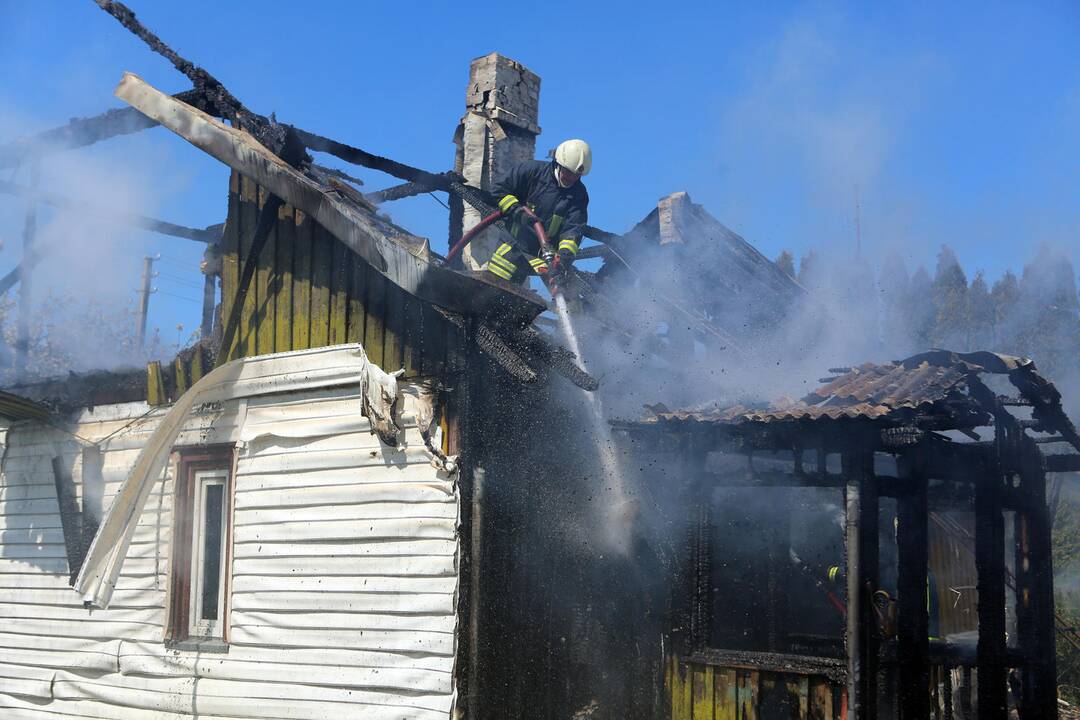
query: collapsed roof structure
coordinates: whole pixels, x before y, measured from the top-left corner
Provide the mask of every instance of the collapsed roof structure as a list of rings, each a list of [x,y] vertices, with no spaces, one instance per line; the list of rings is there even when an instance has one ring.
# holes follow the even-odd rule
[[[1061,487],[1060,475],[1048,495],[1046,474],[1080,471],[1080,435],[1062,409],[1060,392],[1037,373],[1031,360],[983,352],[961,354],[934,350],[891,364],[841,368],[801,401],[782,399],[769,406],[674,410],[654,406],[648,420],[620,425],[626,437],[659,453],[678,452],[689,494],[698,498],[703,510],[684,583],[687,601],[670,674],[673,718],[698,718],[698,697],[714,697],[717,709],[734,701],[719,694],[750,668],[762,671],[751,690],[781,718],[810,693],[812,716],[841,717],[840,704],[857,717],[921,717],[953,712],[953,668],[964,668],[964,679],[955,691],[961,705],[983,717],[1007,717],[1009,687],[1022,717],[1057,717],[1055,621],[1068,642],[1077,643],[1076,631],[1055,617],[1049,519]],[[739,499],[716,491],[725,488],[783,489],[769,495],[771,521],[789,528],[795,516],[791,488],[842,489],[846,575],[842,667],[827,653],[817,657],[792,652],[789,637],[801,631],[785,617],[783,593],[748,598],[737,593],[716,597],[704,589],[725,583],[723,566],[738,560],[714,536],[722,504]],[[714,624],[739,617],[737,606],[766,607],[764,622],[771,630],[759,654],[718,646]],[[928,593],[937,596],[946,587],[958,588],[951,612],[961,603],[972,612],[939,638],[930,629]],[[884,547],[893,533],[879,528],[882,500],[895,500],[894,598],[881,594],[890,559]],[[806,567],[783,532],[780,547],[766,558],[764,574],[785,573]],[[946,532],[951,551],[930,568],[931,531]],[[1007,378],[1016,396],[995,389],[994,378]],[[1056,445],[1066,451],[1047,455],[1042,449]],[[1005,517],[1014,517],[1012,532],[1006,533]],[[1015,602],[1006,603],[1006,586],[1015,594]],[[977,698],[973,699],[972,668],[977,678]],[[979,432],[987,427],[993,436],[985,440]]]

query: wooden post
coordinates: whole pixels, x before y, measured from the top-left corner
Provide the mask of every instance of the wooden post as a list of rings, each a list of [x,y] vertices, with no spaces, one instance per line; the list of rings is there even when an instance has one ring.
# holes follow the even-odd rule
[[[899,559],[898,569],[898,651],[899,689],[897,706],[902,720],[928,718],[930,710],[929,686],[930,682],[928,596],[927,574],[928,568],[928,521],[927,478],[908,461],[901,464],[904,493],[898,500],[897,542]]]
[[[872,595],[878,584],[878,495],[872,472],[873,454],[864,451],[849,450],[841,456],[845,481],[845,541],[847,556],[847,617],[846,644],[848,667],[848,712],[846,720],[862,720],[876,717],[876,689],[879,641],[876,618],[872,605]]]
[[[16,375],[20,376],[26,371],[30,342],[30,325],[32,294],[31,270],[33,265],[34,244],[37,231],[37,203],[34,199],[27,201],[23,238],[23,256],[21,265],[18,315],[17,319],[15,369]],[[40,164],[35,161],[30,168],[30,183],[32,188],[36,189],[40,181]]]
[[[1057,679],[1054,622],[1053,572],[1050,525],[1046,499],[1046,482],[1041,453],[1031,438],[1025,437],[1021,440],[1020,491],[1024,499],[1023,508],[1016,512],[1014,521],[1017,640],[1025,661],[1022,671],[1021,718],[1055,718],[1057,711],[1056,695]]]
[[[1004,480],[998,451],[990,459],[990,470],[976,482],[975,507],[975,542],[978,602],[978,645],[977,650],[978,706],[979,718],[987,720],[1003,720],[1007,719],[1006,696],[1006,624],[1004,542],[1004,524],[1002,512],[1002,485]],[[998,441],[998,450],[1004,444]],[[998,428],[999,438],[1003,431]]]

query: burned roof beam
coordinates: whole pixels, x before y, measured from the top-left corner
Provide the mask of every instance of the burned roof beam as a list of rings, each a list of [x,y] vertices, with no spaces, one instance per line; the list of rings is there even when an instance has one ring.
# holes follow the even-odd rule
[[[365,194],[365,198],[370,202],[377,205],[383,203],[411,197],[432,191],[432,188],[424,184],[410,181],[404,183]]]
[[[185,101],[208,113],[224,117],[246,129],[262,144],[276,153],[284,145],[285,129],[274,120],[250,111],[210,73],[177,53],[137,20],[134,12],[124,4],[113,0],[94,0],[98,5],[191,80],[202,104]],[[486,216],[495,210],[490,200],[482,191],[464,184],[458,176],[449,172],[438,174],[422,170],[298,128],[294,128],[304,145],[309,149],[328,153],[354,164],[375,169],[431,190],[443,190],[456,195]],[[621,236],[588,225],[585,235],[597,241],[607,243]]]
[[[116,136],[135,133],[153,127],[158,124],[132,108],[119,108],[109,110],[99,115],[86,118],[74,118],[65,125],[45,131],[31,137],[9,143],[0,147],[0,168],[15,167],[27,161],[60,151],[88,146]],[[173,96],[190,104],[196,104],[199,96],[193,91],[186,91]]]
[[[199,229],[187,227],[137,214],[115,212],[101,209],[75,201],[61,195],[0,180],[0,193],[12,195],[34,202],[40,202],[62,210],[75,211],[107,221],[152,231],[161,234],[193,240],[215,245],[220,239],[222,234],[211,229]],[[221,225],[209,226],[215,229]]]
[[[297,170],[243,129],[227,126],[204,112],[180,102],[154,88],[131,73],[126,73],[116,91],[117,96],[151,117],[195,146],[246,176],[289,204],[303,211],[398,287],[425,301],[465,314],[497,318],[501,321],[527,323],[547,307],[537,295],[481,277],[468,276],[443,267],[434,260],[425,240],[410,235],[400,228],[378,217],[362,211]]]
[[[189,78],[193,84],[195,93],[209,105],[198,107],[205,112],[215,114],[243,127],[261,143],[275,153],[280,151],[285,141],[285,129],[273,120],[252,112],[227,90],[221,82],[207,71],[178,54],[155,34],[140,23],[132,10],[122,3],[111,0],[95,0],[99,7],[111,15],[123,26],[147,44],[149,48],[166,59],[180,72]]]

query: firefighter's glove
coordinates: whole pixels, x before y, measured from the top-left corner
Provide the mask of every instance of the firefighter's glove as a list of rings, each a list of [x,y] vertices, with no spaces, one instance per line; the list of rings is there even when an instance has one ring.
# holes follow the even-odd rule
[[[522,203],[517,203],[510,208],[508,212],[509,219],[514,223],[528,226],[532,221],[527,206]]]

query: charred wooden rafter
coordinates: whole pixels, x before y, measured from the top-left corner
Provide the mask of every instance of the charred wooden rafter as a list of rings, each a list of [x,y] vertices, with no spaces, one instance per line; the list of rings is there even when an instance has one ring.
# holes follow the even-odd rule
[[[119,108],[109,110],[99,115],[85,118],[74,118],[64,125],[40,133],[36,135],[0,146],[0,168],[15,167],[34,159],[59,151],[87,146],[116,136],[135,133],[159,124],[132,108]],[[184,102],[195,105],[200,104],[200,95],[194,91],[186,91],[173,96]]]
[[[72,200],[62,195],[5,181],[0,180],[0,193],[13,195],[32,202],[40,202],[62,210],[75,211],[85,216],[96,217],[106,221],[152,231],[161,234],[193,240],[210,244],[217,243],[221,237],[220,231],[214,230],[218,225],[205,229],[192,228],[132,213],[125,213],[99,208]]]
[[[346,199],[310,178],[269,150],[245,130],[229,127],[203,112],[179,102],[128,73],[117,89],[117,95],[204,151],[248,177],[292,206],[301,209],[389,280],[411,294],[430,303],[469,315],[482,315],[506,322],[525,324],[547,307],[538,296],[485,277],[466,275],[443,267],[435,261],[423,239],[412,236],[386,220],[358,209]]]
[[[146,43],[151,50],[165,58],[180,72],[190,79],[194,88],[193,92],[206,104],[204,111],[223,117],[245,128],[262,144],[273,152],[278,153],[284,147],[286,136],[285,128],[273,119],[253,113],[225,88],[221,82],[207,71],[177,53],[137,20],[134,12],[122,3],[111,0],[95,0],[99,7],[111,15],[123,26]]]

